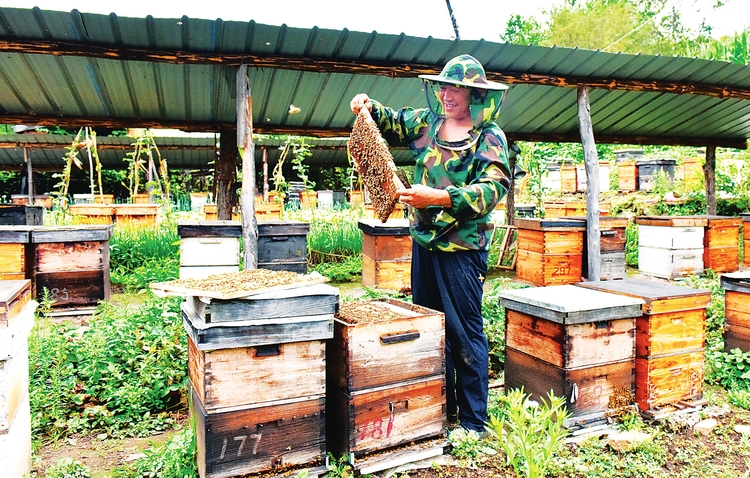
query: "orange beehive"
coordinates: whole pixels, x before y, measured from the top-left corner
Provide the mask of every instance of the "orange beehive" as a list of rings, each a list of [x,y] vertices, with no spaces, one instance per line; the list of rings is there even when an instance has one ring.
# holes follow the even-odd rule
[[[638,190],[638,169],[635,161],[626,161],[618,163],[618,188],[620,192],[632,192]]]
[[[739,235],[742,219],[738,217],[706,216],[708,224],[704,229],[704,252],[703,259],[705,269],[711,269],[715,272],[733,272],[738,270],[739,266]]]
[[[730,351],[735,348],[739,348],[744,352],[750,351],[750,273],[746,272],[738,272],[730,274],[723,274],[721,277],[721,285],[725,290],[725,311],[726,321],[724,337],[725,343],[725,350]]]
[[[373,218],[372,220],[360,220],[358,226],[362,231],[362,282],[364,286],[400,291],[411,289],[411,265],[412,243],[407,219],[389,219],[385,224]]]
[[[561,187],[563,193],[573,193],[577,192],[578,186],[577,173],[577,169],[575,165],[571,164],[563,164],[560,169]]]
[[[585,224],[558,219],[542,219],[520,218],[515,220],[518,228],[518,241],[516,273],[518,279],[537,286],[557,285],[579,282],[582,272],[583,235],[586,228]]]

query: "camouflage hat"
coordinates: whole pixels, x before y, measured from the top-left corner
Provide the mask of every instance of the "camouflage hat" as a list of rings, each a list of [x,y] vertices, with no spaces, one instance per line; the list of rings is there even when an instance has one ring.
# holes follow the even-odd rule
[[[419,75],[420,78],[441,83],[446,83],[490,90],[502,90],[509,89],[507,85],[501,83],[489,81],[486,78],[485,70],[480,62],[470,55],[464,54],[454,58],[447,63],[439,75]]]

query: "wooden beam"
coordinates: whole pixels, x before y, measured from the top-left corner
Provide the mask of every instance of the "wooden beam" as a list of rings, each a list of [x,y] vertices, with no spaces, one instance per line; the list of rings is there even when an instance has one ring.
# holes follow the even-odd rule
[[[706,160],[704,166],[703,166],[705,178],[706,199],[707,207],[707,214],[712,215],[716,215],[717,208],[716,199],[715,173],[716,167],[716,147],[712,146],[708,146],[706,149]]]
[[[438,74],[444,65],[436,65],[355,59],[349,60],[278,55],[269,55],[204,51],[162,50],[103,44],[44,40],[14,40],[2,39],[0,43],[0,53],[40,54],[62,56],[78,56],[126,61],[141,61],[180,64],[196,64],[234,66],[245,65],[257,68],[275,68],[326,73],[364,74],[386,76],[393,78],[413,78],[420,74]],[[536,74],[519,71],[493,71],[487,70],[488,79],[509,84],[527,84],[560,87],[576,87],[585,83],[589,88],[700,95],[723,98],[734,98],[750,100],[750,88],[734,87],[713,84],[663,81],[644,81],[601,77],[597,78]]]
[[[255,215],[255,168],[252,113],[252,99],[251,88],[249,83],[247,67],[243,65],[238,68],[236,73],[237,141],[237,147],[239,148],[242,162],[242,182],[241,205],[244,248],[244,270],[258,269],[258,230]]]
[[[42,143],[30,141],[28,142],[19,141],[11,142],[3,142],[3,135],[0,135],[0,149],[5,149],[26,148],[30,150],[63,149],[67,149],[71,145],[66,143]],[[216,146],[210,145],[160,145],[157,141],[157,145],[160,151],[195,150],[214,150]],[[132,150],[133,146],[129,144],[105,144],[97,143],[97,150]],[[86,144],[81,144],[78,149],[84,149]],[[97,140],[101,141],[101,137]]]
[[[601,277],[600,244],[599,207],[599,172],[598,157],[591,119],[590,110],[588,87],[584,85],[578,87],[578,113],[581,142],[583,147],[587,185],[586,195],[587,209],[587,230],[586,234],[587,246],[587,256],[582,259],[587,261],[588,269],[587,280],[592,281],[599,281]]]

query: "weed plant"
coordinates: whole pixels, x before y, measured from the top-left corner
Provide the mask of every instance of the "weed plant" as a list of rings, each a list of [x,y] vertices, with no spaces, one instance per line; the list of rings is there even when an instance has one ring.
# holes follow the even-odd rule
[[[44,476],[47,478],[91,478],[91,473],[88,467],[78,460],[68,457],[60,459],[52,466],[47,469]]]
[[[146,456],[126,466],[117,468],[113,472],[113,478],[134,478],[151,477],[192,478],[198,476],[197,464],[196,460],[197,450],[194,427],[188,426],[171,438],[168,442],[161,446],[151,447],[143,452]]]
[[[174,420],[169,412],[180,406],[182,393],[187,381],[187,352],[186,339],[179,315],[179,298],[158,298],[151,296],[138,309],[117,307],[107,302],[99,305],[88,327],[79,328],[67,322],[55,324],[45,317],[40,317],[29,340],[30,376],[30,399],[32,411],[32,427],[35,436],[53,440],[75,433],[98,431],[114,437],[144,435],[173,426]]]
[[[335,263],[341,263],[353,256],[359,256],[362,251],[362,233],[358,226],[358,222],[362,217],[362,209],[333,208],[303,209],[286,211],[284,216],[288,219],[301,220],[310,223],[310,230],[307,237],[308,261],[310,265],[315,266],[324,262]]]
[[[498,413],[490,414],[487,429],[494,441],[505,454],[506,464],[512,467],[517,476],[523,476],[527,478],[541,478],[546,476],[553,461],[553,453],[561,448],[568,432],[562,425],[570,414],[565,407],[565,398],[555,396],[550,392],[548,399],[539,404],[530,401],[529,396],[520,389],[510,389],[505,395],[499,396],[499,404]]]
[[[116,226],[110,241],[110,259],[111,279],[113,283],[120,284],[128,291],[137,291],[146,289],[151,282],[160,282],[175,279],[179,276],[179,261],[180,239],[177,232],[177,223],[173,220],[169,220],[155,228],[129,227]]]

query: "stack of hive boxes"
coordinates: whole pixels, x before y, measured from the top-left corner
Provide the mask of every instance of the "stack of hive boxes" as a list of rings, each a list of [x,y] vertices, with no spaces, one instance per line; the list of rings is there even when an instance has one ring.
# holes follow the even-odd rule
[[[742,213],[741,215],[743,227],[743,245],[742,243],[743,251],[743,265],[750,265],[750,213]]]
[[[242,235],[242,224],[237,221],[182,220],[178,222],[178,234],[180,238],[180,278],[199,278],[214,274],[239,271],[239,263],[240,239]]]
[[[272,290],[241,298],[220,300],[188,295],[182,307],[184,325],[188,335],[188,371],[192,390],[191,413],[197,422],[198,465],[201,478],[230,476],[267,471],[281,466],[311,464],[325,457],[326,340],[333,336],[333,315],[338,309],[339,290],[323,283],[280,290]]]
[[[652,281],[627,279],[619,281],[587,282],[578,285],[586,288],[639,299],[644,303],[642,313],[636,320],[635,398],[639,408],[645,412],[654,410],[661,406],[674,404],[685,400],[701,398],[704,372],[705,325],[706,309],[711,299],[711,292]]]
[[[704,252],[703,257],[704,267],[718,273],[723,272],[733,272],[738,270],[739,266],[739,235],[742,219],[738,217],[710,216],[699,216],[706,219],[707,223],[704,229]]]
[[[31,420],[29,398],[29,371],[28,338],[34,323],[34,311],[37,303],[32,300],[30,280],[1,280],[0,285],[0,461],[3,465],[2,476],[13,478],[20,478],[29,474],[31,462]]]
[[[341,304],[341,310],[334,323],[334,337],[328,347],[328,448],[338,456],[349,456],[351,461],[365,453],[379,451],[433,437],[444,437],[446,433],[444,331],[444,314],[395,299],[347,302]]]
[[[0,226],[0,280],[21,280],[26,279],[26,253],[30,239],[30,235],[31,227],[23,226]]]
[[[538,219],[524,218],[515,220],[518,232],[517,267],[516,273],[519,280],[538,286],[559,285],[579,282],[582,276],[583,246],[583,236],[586,229],[586,224],[562,219]]]
[[[647,274],[667,279],[702,273],[704,269],[703,263],[704,245],[704,229],[708,223],[706,217],[649,216],[637,217],[635,221],[638,225],[639,241],[638,245],[639,257],[639,270]]]
[[[399,291],[411,289],[411,267],[412,245],[411,237],[409,233],[409,222],[405,219],[390,219],[384,223],[376,219],[360,220],[357,225],[362,232],[362,286]]]
[[[726,351],[728,352],[737,347],[744,352],[750,351],[750,272],[737,272],[722,275],[720,281],[721,285],[725,290],[725,311],[726,321],[724,337]]]
[[[573,422],[600,419],[609,411],[609,400],[621,395],[632,397],[635,350],[634,334],[635,318],[641,314],[642,300],[585,289],[571,285],[563,285],[506,291],[501,293],[502,305],[506,307],[506,334],[505,389],[522,388],[536,400],[546,399],[550,389],[558,397],[564,397]]]
[[[622,217],[603,216],[599,218],[600,240],[600,278],[604,280],[623,279],[627,277],[626,270],[626,231],[629,219]],[[583,252],[582,277],[589,277],[588,270],[588,227],[583,238]],[[577,219],[573,218],[567,218],[570,220],[579,220],[586,224],[586,218]]]

